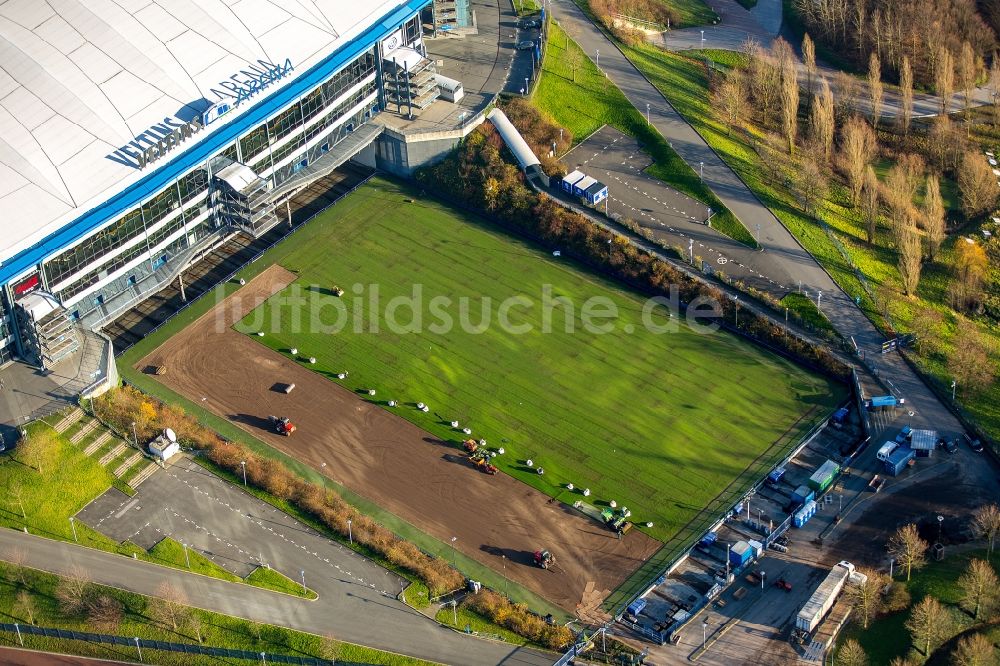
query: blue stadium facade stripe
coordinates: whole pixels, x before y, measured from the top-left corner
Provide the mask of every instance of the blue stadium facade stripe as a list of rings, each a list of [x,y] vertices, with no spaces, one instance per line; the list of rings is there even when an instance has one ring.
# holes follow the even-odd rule
[[[431,0],[408,0],[406,4],[396,9],[282,89],[270,95],[233,123],[221,127],[205,139],[158,169],[52,234],[43,240],[0,265],[0,286],[57,252],[71,246],[104,223],[120,215],[161,190],[193,167],[203,162],[249,129],[264,121],[269,116],[318,85],[332,74],[381,40],[427,4]]]

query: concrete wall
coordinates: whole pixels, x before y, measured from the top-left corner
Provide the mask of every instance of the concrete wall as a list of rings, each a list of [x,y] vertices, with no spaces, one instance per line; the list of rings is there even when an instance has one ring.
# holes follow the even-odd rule
[[[435,131],[416,133],[403,133],[388,127],[374,144],[376,164],[378,169],[405,178],[410,178],[415,170],[423,166],[432,164],[444,158],[467,135],[484,121],[484,114],[480,114],[468,121],[463,128],[450,131]]]

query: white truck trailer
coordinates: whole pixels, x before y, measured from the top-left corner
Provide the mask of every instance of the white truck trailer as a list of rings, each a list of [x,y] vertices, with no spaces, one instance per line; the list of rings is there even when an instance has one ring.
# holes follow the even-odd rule
[[[842,561],[833,567],[831,571],[821,583],[801,609],[796,618],[796,629],[806,633],[812,632],[819,624],[833,606],[845,585],[852,577],[859,578],[862,574],[855,574],[855,566],[847,561]],[[860,578],[857,582],[861,582]]]

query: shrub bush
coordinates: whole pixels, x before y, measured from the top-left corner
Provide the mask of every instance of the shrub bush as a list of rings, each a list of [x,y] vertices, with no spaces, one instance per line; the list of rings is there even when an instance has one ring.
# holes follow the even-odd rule
[[[509,600],[493,591],[484,589],[477,594],[467,596],[462,604],[482,616],[489,618],[496,624],[504,627],[536,643],[555,650],[564,649],[573,639],[573,633],[568,627],[549,623],[537,615],[531,612],[522,604],[513,604]]]

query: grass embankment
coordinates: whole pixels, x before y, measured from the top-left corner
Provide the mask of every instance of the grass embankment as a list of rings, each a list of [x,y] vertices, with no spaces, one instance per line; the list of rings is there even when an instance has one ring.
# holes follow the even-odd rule
[[[194,622],[185,622],[176,631],[150,620],[150,601],[147,597],[113,588],[93,586],[94,591],[111,596],[122,604],[124,613],[116,632],[108,629],[104,632],[127,637],[180,643],[201,644],[217,647],[311,657],[332,658],[322,637],[269,625],[258,625],[245,620],[206,611],[189,609]],[[21,584],[12,566],[0,562],[0,612],[7,622],[30,623],[24,605],[17,602],[18,592],[25,591],[31,599],[33,625],[80,631],[94,631],[83,616],[67,615],[61,611],[55,595],[59,579],[56,575],[23,568],[25,583]],[[134,647],[113,646],[27,635],[23,634],[24,646],[29,649],[44,650],[101,658],[132,661],[138,658]],[[338,660],[389,666],[430,666],[430,662],[347,643],[336,643],[336,656]],[[219,658],[181,653],[143,649],[143,658],[146,662],[174,666],[211,666],[220,663]],[[2,637],[6,643],[16,643],[16,638],[8,633]],[[200,626],[201,640],[199,641],[195,624]]]
[[[957,581],[966,570],[971,559],[986,559],[985,549],[953,555],[939,562],[931,561],[924,568],[914,571],[911,582],[905,583],[905,576],[896,575],[896,580],[906,586],[912,597],[911,608],[879,618],[870,623],[866,631],[858,623],[851,623],[838,638],[839,645],[852,638],[858,641],[864,649],[872,664],[885,665],[890,663],[894,657],[909,657],[919,663],[926,661],[928,655],[923,655],[911,644],[909,631],[904,627],[912,608],[925,596],[930,595],[945,605],[950,623],[950,630],[945,641],[975,626],[970,614],[960,607],[963,595]],[[1000,641],[1000,625],[985,629],[988,637],[995,643]],[[1000,563],[994,553],[992,566],[1000,575]],[[938,659],[935,654],[935,663],[948,663],[947,659]]]
[[[98,463],[99,453],[86,457],[83,449],[104,430],[98,428],[75,445],[68,439],[83,428],[86,417],[59,435],[51,424],[57,424],[63,415],[57,414],[45,420],[32,423],[26,428],[29,438],[44,438],[43,457],[33,468],[21,463],[16,448],[12,455],[0,456],[0,486],[8,491],[0,507],[0,526],[20,530],[27,526],[29,533],[68,542],[74,542],[73,524],[68,520],[88,504],[113,486],[132,491],[111,474],[115,462],[102,466]],[[188,569],[182,545],[171,539],[163,539],[148,552],[131,542],[118,543],[78,520],[75,524],[76,542],[81,545],[180,569]],[[316,594],[311,589],[304,595],[300,586],[277,572],[248,577],[245,581],[205,558],[193,549],[189,549],[192,571],[220,579],[249,584],[308,598],[315,598]],[[134,453],[134,449],[127,448],[124,458]]]
[[[683,325],[667,336],[650,333],[642,318],[643,301],[621,285],[595,276],[434,201],[411,201],[412,192],[389,181],[373,181],[336,205],[258,263],[277,262],[300,275],[297,282],[246,317],[240,328],[280,353],[294,347],[317,359],[309,368],[352,390],[375,389],[379,400],[397,399],[396,413],[443,440],[458,443],[464,436],[448,424],[453,419],[507,453],[494,460],[504,472],[570,505],[582,496],[579,489],[590,487],[593,501],[615,500],[630,507],[637,522],[653,521],[649,535],[666,541],[759,456],[781,450],[812,424],[806,417],[833,407],[843,395],[842,389],[729,334],[700,335]],[[367,311],[370,294],[357,295],[351,286],[377,283],[382,304],[409,295],[420,284],[419,327],[396,328],[378,311],[378,331],[367,325],[369,311],[360,319],[345,316],[359,307]],[[617,310],[618,316],[601,321],[609,327],[603,334],[589,329],[582,316],[584,302],[597,296]],[[309,295],[311,284],[345,286],[342,299],[306,299],[305,308],[282,306],[293,292]],[[296,330],[295,319],[322,323],[316,330]],[[447,297],[443,318],[428,302]],[[573,304],[569,317],[564,306],[550,307],[557,296]],[[427,415],[412,407],[418,400],[432,406]],[[508,318],[508,325],[490,324],[492,316]],[[493,312],[504,301],[518,306]],[[345,368],[351,370],[345,381],[335,379]],[[330,333],[336,321],[347,325]]]
[[[471,610],[459,604],[454,610],[450,605],[441,606],[434,619],[441,624],[460,631],[478,634],[484,637],[497,639],[517,645],[528,645],[529,643],[525,638],[511,631],[497,625]]]
[[[796,292],[792,292],[783,297],[780,301],[781,306],[798,315],[801,321],[813,330],[818,331],[833,331],[833,327],[827,318],[818,308],[815,302],[805,295]]]
[[[757,247],[752,235],[701,180],[696,172],[682,160],[655,128],[648,124],[644,115],[632,105],[621,91],[608,79],[559,26],[553,23],[550,27],[548,41],[540,79],[531,100],[553,118],[556,123],[568,129],[578,143],[604,125],[609,125],[636,139],[654,162],[646,172],[717,211],[712,218],[712,226],[721,232],[751,247]],[[574,73],[572,64],[575,58],[579,65]]]
[[[660,90],[684,118],[696,128],[709,144],[746,183],[755,194],[851,297],[861,297],[861,309],[876,325],[885,328],[885,319],[875,300],[880,285],[887,285],[895,296],[889,304],[889,318],[896,331],[909,332],[917,311],[926,307],[939,311],[945,321],[936,333],[941,342],[936,352],[916,359],[923,370],[941,387],[949,386],[951,379],[947,363],[956,329],[956,318],[948,303],[947,289],[952,277],[949,269],[958,235],[951,236],[944,244],[936,261],[924,264],[916,298],[903,298],[891,229],[885,224],[879,225],[873,246],[867,243],[864,226],[844,187],[834,183],[818,215],[825,223],[803,213],[795,198],[782,183],[772,182],[753,144],[761,137],[758,129],[746,133],[729,130],[713,112],[704,65],[697,51],[679,55],[643,46],[638,48],[622,47],[632,61]],[[959,397],[974,419],[991,434],[1000,433],[1000,382],[995,382],[982,393]],[[942,188],[946,203],[954,207],[958,203],[954,183],[945,180]],[[1000,330],[980,324],[979,331],[1000,348]],[[733,53],[728,59],[729,64],[740,63],[742,55]],[[876,165],[885,170],[888,164]]]

